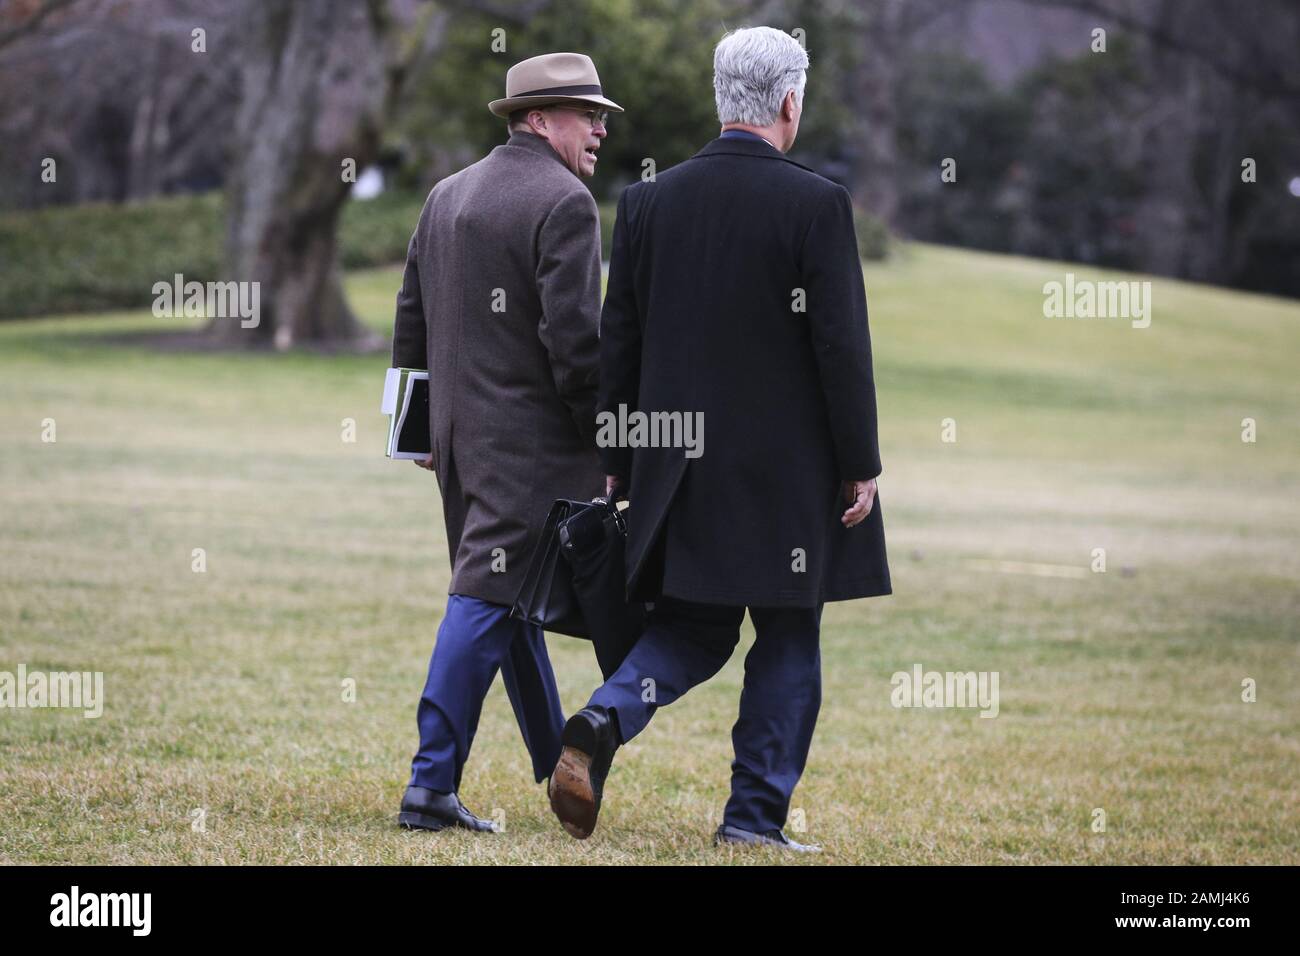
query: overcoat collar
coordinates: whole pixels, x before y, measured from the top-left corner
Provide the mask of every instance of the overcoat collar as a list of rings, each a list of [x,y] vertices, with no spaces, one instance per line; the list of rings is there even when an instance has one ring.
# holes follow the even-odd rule
[[[717,155],[740,155],[788,162],[803,169],[810,169],[795,161],[765,141],[761,142],[746,138],[734,137],[718,137],[699,150],[692,158],[702,158]]]
[[[516,131],[510,134],[505,146],[522,148],[560,163],[567,170],[572,172],[564,161],[547,140],[532,133]]]

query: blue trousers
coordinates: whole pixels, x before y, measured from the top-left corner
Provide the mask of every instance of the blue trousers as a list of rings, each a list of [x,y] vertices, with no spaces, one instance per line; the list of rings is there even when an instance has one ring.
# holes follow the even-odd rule
[[[451,594],[439,629],[417,715],[421,743],[412,763],[410,784],[444,792],[458,790],[479,720],[484,699],[499,668],[539,782],[549,776],[560,757],[564,716],[541,628],[510,618],[510,608],[463,595]]]
[[[756,641],[746,657],[738,719],[732,729],[733,755],[730,798],[724,811],[723,823],[761,834],[785,826],[791,797],[804,769],[821,701],[820,636],[821,605],[814,608],[748,608],[756,630]],[[663,597],[650,612],[646,630],[617,671],[592,696],[589,703],[614,710],[621,743],[634,738],[647,725],[655,711],[717,673],[734,652],[746,608],[699,604]]]

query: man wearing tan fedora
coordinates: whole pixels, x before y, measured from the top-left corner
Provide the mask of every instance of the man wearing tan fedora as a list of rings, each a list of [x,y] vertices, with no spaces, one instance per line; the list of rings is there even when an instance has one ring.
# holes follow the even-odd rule
[[[452,826],[487,832],[496,826],[465,809],[457,794],[486,693],[499,669],[540,783],[549,775],[560,754],[564,717],[541,629],[510,618],[509,613],[548,509],[555,498],[591,498],[604,490],[595,444],[600,298],[600,243],[597,204],[578,178],[593,176],[609,113],[622,109],[604,95],[594,64],[586,55],[564,52],[528,58],[508,70],[505,97],[489,103],[490,111],[508,121],[509,139],[481,160],[433,186],[412,237],[396,309],[392,365],[429,369],[431,456],[416,463],[437,474],[452,571],[446,614],[442,618],[418,709],[419,744],[397,822],[406,828],[436,830]]]

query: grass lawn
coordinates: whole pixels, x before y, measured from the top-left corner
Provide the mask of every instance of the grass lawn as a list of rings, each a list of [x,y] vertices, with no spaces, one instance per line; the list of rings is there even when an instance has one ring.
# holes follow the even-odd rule
[[[581,844],[561,831],[530,768],[500,682],[490,694],[460,793],[469,807],[505,823],[501,835],[401,833],[393,822],[416,740],[414,712],[450,577],[434,477],[408,464],[385,461],[379,395],[386,358],[162,353],[120,338],[184,325],[142,312],[0,323],[0,669],[104,671],[107,703],[98,720],[65,710],[0,710],[0,863],[713,863],[1297,863],[1300,826],[1300,502],[1300,304],[1155,279],[1152,327],[1134,330],[1126,320],[1045,320],[1041,286],[1081,267],[912,245],[867,270],[885,469],[880,481],[896,594],[827,607],[823,629],[824,701],[809,764],[792,806],[825,853],[814,861],[710,846],[726,795],[745,639],[722,674],[667,709],[615,761],[597,834]],[[919,663],[929,670],[999,672],[1001,713],[891,707],[891,675]],[[567,711],[580,707],[599,678],[588,644],[557,636],[549,644]],[[390,331],[397,270],[351,274],[352,300],[375,328]],[[192,549],[206,549],[207,573],[191,571]],[[1106,573],[1089,571],[1094,548],[1106,549]],[[1257,420],[1258,441],[1240,440],[1245,417]],[[56,420],[57,442],[41,442],[45,418]],[[1244,679],[1257,681],[1257,702],[1242,702]],[[957,441],[941,441],[943,419],[955,419]],[[357,441],[340,440],[346,418],[356,419]],[[356,680],[356,702],[341,699],[346,678]]]

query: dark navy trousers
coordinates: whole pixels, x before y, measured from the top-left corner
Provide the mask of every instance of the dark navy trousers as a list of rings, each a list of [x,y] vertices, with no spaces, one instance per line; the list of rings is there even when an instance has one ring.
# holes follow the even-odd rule
[[[791,797],[804,769],[821,701],[821,681],[819,635],[822,607],[811,608],[748,608],[757,633],[755,642],[745,659],[745,673],[738,718],[732,730],[733,754],[730,798],[724,811],[723,823],[758,833],[782,828],[786,821]],[[666,597],[659,600],[648,616],[647,628],[617,671],[592,696],[589,703],[615,711],[621,743],[634,738],[648,723],[657,708],[673,702],[691,688],[715,675],[731,656],[738,642],[745,608],[699,604]]]
[[[483,701],[496,675],[500,671],[539,782],[549,776],[560,757],[564,716],[541,628],[510,618],[510,608],[460,594],[451,594],[438,633],[418,711],[420,745],[412,763],[410,784],[444,792],[457,791],[480,717]]]

